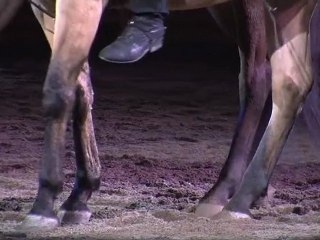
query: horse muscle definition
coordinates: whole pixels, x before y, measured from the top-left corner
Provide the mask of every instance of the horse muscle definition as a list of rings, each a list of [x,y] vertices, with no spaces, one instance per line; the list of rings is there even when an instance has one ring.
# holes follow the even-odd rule
[[[229,217],[250,217],[249,207],[266,191],[274,167],[296,117],[312,84],[309,44],[309,23],[317,2],[316,0],[277,1],[249,0],[230,1],[208,0],[170,0],[170,5],[176,9],[185,9],[199,7],[207,7],[219,24],[238,44],[241,61],[240,84],[240,116],[228,157],[217,182],[200,202],[195,211],[197,215],[211,217],[218,214]],[[45,112],[45,153],[40,165],[38,194],[30,212],[21,225],[21,229],[26,230],[43,228],[52,229],[62,223],[84,223],[88,221],[91,214],[87,204],[92,192],[99,187],[100,177],[100,166],[94,133],[91,112],[93,97],[87,59],[89,50],[95,35],[103,9],[107,4],[108,0],[32,0],[31,6],[44,31],[52,50],[52,54],[43,89],[43,105]],[[53,212],[54,200],[61,191],[63,182],[62,167],[65,133],[70,116],[73,120],[74,135],[77,169],[76,180],[72,193],[61,207],[57,215]],[[17,1],[11,14],[0,19],[0,28],[8,21],[21,1]],[[272,70],[272,88],[267,76],[268,63],[267,56],[269,56]],[[270,96],[270,88],[272,93],[272,102]]]

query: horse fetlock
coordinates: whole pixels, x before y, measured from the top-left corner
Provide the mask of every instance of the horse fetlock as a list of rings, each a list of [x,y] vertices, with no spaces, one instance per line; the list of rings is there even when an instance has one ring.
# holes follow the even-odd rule
[[[92,178],[90,181],[90,183],[92,191],[97,191],[100,187],[101,182],[101,178]]]
[[[258,199],[253,202],[252,207],[256,207],[258,208],[263,207],[261,208],[266,208],[270,207],[270,200],[274,198],[274,193],[275,195],[276,190],[272,185],[268,185],[268,188],[262,193]]]
[[[90,212],[90,210],[87,205],[87,202],[90,198],[92,194],[94,187],[98,187],[95,184],[95,186],[91,183],[85,179],[77,179],[75,186],[67,200],[64,202],[60,209],[60,211],[67,212],[77,212]]]
[[[220,202],[224,203],[228,202],[228,198],[229,200],[233,195],[239,184],[241,177],[238,178],[240,179],[236,179],[235,176],[224,176],[226,177],[218,181],[214,187],[214,190],[212,194],[210,195],[215,199],[219,199]]]
[[[239,202],[246,203],[245,205],[249,207],[253,204],[253,202],[258,200],[261,196],[265,195],[265,192],[268,186],[268,176],[262,172],[262,173],[255,175],[258,171],[256,169],[256,173],[251,174],[249,173],[245,174],[247,179],[242,183],[242,185],[241,189],[237,192],[237,195]],[[251,172],[253,171],[252,169]]]
[[[63,182],[61,177],[61,179],[53,178],[40,178],[39,181],[39,192],[47,192],[47,194],[52,195],[53,199],[54,198],[60,193],[63,191]]]
[[[77,181],[76,185],[78,189],[85,190],[95,191],[99,189],[101,182],[101,178],[99,177],[95,177],[86,175],[82,175],[80,170],[79,172],[78,170],[77,177]]]
[[[226,205],[225,209],[231,212],[244,213],[248,215],[250,215],[250,211],[249,209],[254,206],[254,202],[258,201],[263,191],[263,190],[260,189],[265,189],[265,187],[262,187],[258,182],[250,185],[246,185],[246,186],[239,189]],[[253,178],[252,181],[253,183]]]

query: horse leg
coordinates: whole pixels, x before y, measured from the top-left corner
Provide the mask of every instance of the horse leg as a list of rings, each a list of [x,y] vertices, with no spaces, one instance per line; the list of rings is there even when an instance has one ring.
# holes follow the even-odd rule
[[[310,43],[311,51],[312,67],[314,83],[312,87],[311,91],[306,99],[302,113],[308,127],[310,133],[314,140],[315,146],[319,147],[320,123],[320,110],[319,106],[320,98],[320,52],[319,44],[320,40],[320,31],[318,31],[320,20],[320,4],[318,4],[312,17],[310,25]]]
[[[72,224],[85,223],[89,221],[91,213],[87,206],[87,202],[91,196],[92,192],[98,189],[100,184],[100,175],[101,169],[96,141],[94,131],[91,111],[93,102],[93,92],[90,77],[89,66],[86,62],[78,78],[78,84],[76,92],[76,102],[73,111],[73,125],[77,167],[76,182],[69,198],[64,202],[59,211],[58,216],[62,224]]]
[[[43,105],[45,112],[46,121],[45,138],[45,155],[41,162],[39,178],[39,185],[37,197],[29,214],[21,226],[24,229],[39,229],[47,228],[51,229],[59,225],[59,221],[53,210],[55,197],[62,191],[63,180],[62,167],[62,163],[65,141],[66,126],[71,112],[75,104],[77,85],[77,78],[83,65],[87,59],[88,53],[97,29],[102,11],[106,1],[100,0],[57,0],[56,5],[56,19],[54,27],[54,32],[52,44],[52,54],[43,90]]]
[[[301,7],[296,13],[295,17],[289,20],[284,17],[290,17],[291,13],[272,19],[278,22],[272,25],[280,27],[274,32],[276,35],[276,42],[286,41],[273,52],[271,56],[272,78],[272,108],[271,117],[265,132],[255,154],[244,175],[239,189],[224,208],[223,215],[239,218],[245,218],[250,217],[250,213],[249,208],[253,203],[261,194],[268,184],[274,168],[297,115],[301,109],[305,98],[312,85],[312,78],[309,45],[309,32],[308,32],[310,17],[315,5],[315,1],[299,2]]]
[[[196,214],[203,216],[210,217],[220,212],[236,190],[240,183],[244,172],[252,158],[257,146],[256,142],[259,142],[268,120],[271,106],[267,101],[268,95],[270,91],[270,83],[266,76],[266,69],[268,64],[266,60],[267,52],[267,48],[265,38],[265,31],[263,17],[264,10],[262,2],[257,1],[249,3],[244,2],[242,6],[240,2],[232,3],[235,4],[234,19],[229,19],[232,14],[232,5],[222,5],[211,9],[210,11],[217,20],[220,26],[231,36],[236,39],[239,49],[241,64],[239,78],[240,100],[240,114],[236,130],[226,162],[222,169],[217,182],[203,198],[196,209]],[[235,24],[237,24],[237,30],[233,29]]]
[[[88,62],[85,62],[81,70],[77,80],[77,87],[75,100],[75,104],[73,110],[73,117],[74,138],[76,151],[76,159],[77,167],[76,182],[73,190],[67,201],[62,205],[58,214],[58,217],[61,223],[81,223],[88,222],[91,215],[90,211],[86,204],[91,195],[92,192],[98,188],[100,180],[100,166],[92,119],[93,90],[92,89]],[[54,19],[40,11],[37,7],[33,6],[33,10],[42,27],[50,45],[52,45],[53,35],[53,27]]]

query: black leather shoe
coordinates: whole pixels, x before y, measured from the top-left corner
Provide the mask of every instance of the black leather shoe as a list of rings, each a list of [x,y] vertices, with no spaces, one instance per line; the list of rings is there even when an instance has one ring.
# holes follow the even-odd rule
[[[112,43],[104,48],[100,51],[99,56],[102,60],[115,63],[130,63],[135,62],[139,60],[149,52],[153,52],[159,50],[163,45],[163,41],[166,28],[163,23],[163,20],[160,18],[147,15],[141,16],[136,16],[130,21],[128,25],[120,36]]]

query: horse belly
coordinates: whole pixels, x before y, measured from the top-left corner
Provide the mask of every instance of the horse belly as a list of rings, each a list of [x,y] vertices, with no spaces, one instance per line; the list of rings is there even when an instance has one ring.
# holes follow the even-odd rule
[[[169,6],[170,10],[184,10],[193,9],[210,7],[210,6],[227,2],[231,1],[229,0],[169,0]]]
[[[188,10],[202,8],[210,7],[210,6],[227,2],[232,1],[230,0],[168,0],[169,4],[169,9],[172,10]],[[107,5],[111,8],[119,8],[128,7],[129,3],[129,0],[109,0],[109,5]]]

